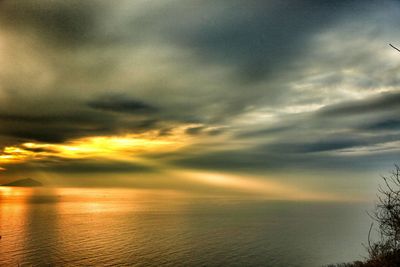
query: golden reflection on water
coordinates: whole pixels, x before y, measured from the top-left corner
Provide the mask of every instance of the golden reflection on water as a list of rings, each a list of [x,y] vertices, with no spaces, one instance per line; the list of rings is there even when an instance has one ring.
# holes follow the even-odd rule
[[[127,244],[115,242],[125,231],[129,231],[126,225],[135,229],[135,219],[141,212],[154,210],[154,199],[157,199],[157,212],[173,210],[179,210],[179,205],[174,205],[174,199],[183,195],[174,191],[107,189],[57,188],[32,188],[0,187],[0,242],[0,266],[14,266],[35,263],[39,265],[51,265],[56,262],[68,265],[69,261],[78,261],[87,258],[93,251],[97,253],[103,249],[122,249]],[[114,248],[107,244],[110,240],[114,241]],[[135,234],[129,240],[134,243]]]
[[[358,248],[369,226],[367,222],[362,228],[360,223],[354,220],[354,211],[360,211],[364,215],[364,210],[346,203],[308,202],[267,202],[259,198],[253,199],[241,196],[211,195],[203,196],[169,190],[155,190],[80,188],[22,188],[0,187],[0,266],[137,266],[233,266],[266,266],[268,262],[278,259],[282,266],[290,266],[301,261],[298,266],[320,266],[326,263],[355,258],[360,252],[349,248]],[[304,250],[310,257],[304,259]]]

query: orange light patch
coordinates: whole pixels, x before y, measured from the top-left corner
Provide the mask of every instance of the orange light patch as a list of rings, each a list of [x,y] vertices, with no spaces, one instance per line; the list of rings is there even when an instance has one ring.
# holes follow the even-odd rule
[[[30,142],[21,144],[17,146],[9,146],[4,148],[0,155],[0,164],[9,164],[54,157],[73,159],[88,158],[102,158],[109,159],[128,160],[139,157],[145,153],[174,151],[184,146],[188,143],[183,133],[185,129],[181,129],[168,136],[161,137],[155,132],[150,132],[142,134],[132,134],[113,136],[98,136],[81,138],[69,141],[63,144],[38,143]]]

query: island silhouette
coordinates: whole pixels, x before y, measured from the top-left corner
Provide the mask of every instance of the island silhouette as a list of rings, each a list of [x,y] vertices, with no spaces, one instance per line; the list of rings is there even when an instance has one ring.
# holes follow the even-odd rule
[[[37,187],[42,186],[44,185],[40,182],[30,178],[23,178],[25,179],[21,179],[8,183],[0,185],[2,186],[6,186],[21,187]]]

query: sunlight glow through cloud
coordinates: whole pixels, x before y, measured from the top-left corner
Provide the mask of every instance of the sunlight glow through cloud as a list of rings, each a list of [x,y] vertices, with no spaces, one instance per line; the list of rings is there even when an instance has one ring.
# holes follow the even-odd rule
[[[65,185],[92,185],[95,176],[109,177],[94,184],[117,184],[116,176],[123,176],[139,186],[154,187],[161,186],[155,180],[139,178],[144,172],[150,176],[172,170],[189,171],[191,179],[197,183],[270,195],[276,190],[289,198],[294,195],[310,199],[312,190],[324,190],[328,180],[332,185],[328,192],[348,186],[348,181],[356,181],[348,191],[357,193],[364,184],[373,179],[372,171],[382,171],[399,159],[400,113],[400,55],[387,44],[400,46],[399,3],[391,0],[376,3],[361,1],[296,1],[292,4],[283,4],[279,1],[252,1],[243,5],[233,1],[201,1],[195,4],[188,1],[79,1],[72,3],[61,1],[20,1],[4,0],[0,5],[0,183],[23,176],[66,181]],[[270,182],[269,177],[288,177],[290,186]],[[306,193],[294,189],[293,184],[308,187]],[[178,186],[168,179],[164,185]],[[304,175],[291,177],[290,172]]]
[[[131,159],[139,155],[156,151],[172,151],[182,147],[185,144],[175,136],[161,137],[156,137],[150,134],[144,135],[134,135],[113,136],[98,136],[82,138],[70,141],[63,144],[36,143],[32,142],[24,143],[18,146],[6,146],[0,154],[0,164],[8,164],[21,162],[38,159],[45,159],[49,157],[55,157],[71,159],[94,158],[106,158]]]

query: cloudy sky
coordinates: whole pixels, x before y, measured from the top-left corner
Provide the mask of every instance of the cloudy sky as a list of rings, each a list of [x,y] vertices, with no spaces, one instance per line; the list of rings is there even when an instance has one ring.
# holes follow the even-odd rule
[[[322,199],[363,198],[375,191],[376,177],[388,171],[400,158],[400,53],[390,47],[389,42],[400,47],[400,4],[396,1],[325,1],[231,0],[209,1],[153,0],[120,1],[2,0],[0,8],[0,183],[29,175],[50,185],[83,186],[126,186],[209,191],[224,189],[240,190],[277,198]]]

